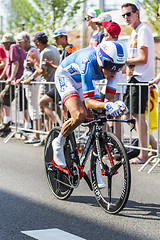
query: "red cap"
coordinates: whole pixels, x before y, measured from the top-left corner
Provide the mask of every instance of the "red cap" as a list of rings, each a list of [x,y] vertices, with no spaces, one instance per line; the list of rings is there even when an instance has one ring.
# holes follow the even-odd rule
[[[121,31],[121,28],[117,23],[113,22],[108,22],[106,21],[102,23],[103,26],[109,34],[113,37],[118,37]]]

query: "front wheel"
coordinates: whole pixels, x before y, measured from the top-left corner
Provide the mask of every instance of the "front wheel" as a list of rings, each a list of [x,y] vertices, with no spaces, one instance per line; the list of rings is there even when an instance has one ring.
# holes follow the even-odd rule
[[[45,160],[45,166],[46,174],[50,189],[56,198],[63,200],[67,199],[71,194],[73,190],[73,189],[70,185],[69,179],[68,178],[68,174],[66,174],[60,170],[54,167],[52,162],[53,158],[53,153],[52,142],[59,134],[61,130],[61,128],[59,127],[54,127],[49,133],[46,140],[44,156]],[[70,146],[68,142],[66,140],[64,147],[64,151],[65,157],[70,155]]]
[[[106,138],[99,141],[99,145],[101,156],[102,161],[101,168],[98,160],[97,149],[97,143],[93,149],[91,159],[91,176],[93,189],[98,203],[106,212],[111,214],[115,214],[121,211],[124,207],[128,199],[130,191],[131,179],[131,175],[129,161],[124,147],[122,143],[117,136],[112,133],[108,132]],[[97,176],[97,170],[100,175],[102,180],[106,187],[101,189],[98,187]]]

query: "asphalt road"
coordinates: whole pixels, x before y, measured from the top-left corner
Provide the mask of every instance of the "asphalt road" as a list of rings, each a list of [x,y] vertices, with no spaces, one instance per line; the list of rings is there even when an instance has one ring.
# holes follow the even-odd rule
[[[79,187],[73,193],[67,201],[61,201],[56,199],[52,194],[47,183],[44,168],[43,155],[44,147],[36,147],[24,144],[24,141],[13,138],[7,144],[3,143],[3,139],[0,139],[0,217],[0,240],[23,240],[40,239],[46,240],[50,239],[57,240],[61,239],[57,237],[47,238],[33,238],[23,233],[24,231],[54,229],[59,229],[76,236],[74,239],[99,240],[126,240],[130,239],[147,240],[156,240],[160,239],[160,166],[157,166],[155,170],[150,174],[146,172],[151,166],[147,167],[143,172],[138,172],[139,166],[132,166],[132,185],[130,197],[126,207],[117,215],[110,215],[104,212],[98,205],[94,197],[94,193],[90,191],[84,180],[82,180]],[[68,237],[63,239],[72,239]]]

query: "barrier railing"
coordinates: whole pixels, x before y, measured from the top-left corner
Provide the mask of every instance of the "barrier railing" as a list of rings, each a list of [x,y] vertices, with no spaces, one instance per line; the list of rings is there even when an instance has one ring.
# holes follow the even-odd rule
[[[12,92],[10,88],[10,92],[11,116],[12,122],[11,127],[12,131],[4,140],[5,144],[17,133],[23,135],[27,140],[29,137],[28,133],[37,133],[45,135],[49,134],[47,133],[45,126],[45,120],[46,116],[44,112],[40,119],[38,119],[38,129],[35,130],[32,126],[32,129],[24,127],[25,121],[30,123],[30,118],[29,113],[25,111],[25,96],[26,92],[25,88],[29,86],[22,83],[20,86],[13,85],[14,89],[14,93],[15,97],[12,102]],[[148,124],[147,143],[147,147],[145,148],[140,147],[140,145],[136,146],[132,146],[132,139],[140,137],[136,132],[130,132],[129,126],[122,124],[122,137],[121,139],[124,143],[126,148],[139,149],[139,150],[152,151],[155,155],[150,157],[146,163],[138,170],[141,171],[154,159],[156,160],[154,165],[152,167],[148,172],[149,173],[157,166],[160,161],[159,144],[160,122],[159,124],[160,118],[159,119],[160,107],[160,91],[158,87],[156,87],[158,94],[158,105],[157,110],[158,128],[154,132],[154,136],[157,141],[157,149],[150,149],[150,120],[153,121],[153,119],[150,119],[150,111],[148,111]],[[62,109],[63,107],[61,102],[54,105],[54,109],[52,108],[55,118],[55,123],[61,125],[63,120],[63,116]],[[147,86],[147,84],[141,83],[132,84],[118,83],[121,87],[121,91],[120,98],[122,101],[124,90],[127,84],[131,86],[130,91],[130,99],[132,103],[132,86],[138,85],[140,94],[139,99],[141,99],[141,86]],[[47,83],[39,82],[31,82],[31,85],[37,85],[42,87],[47,84],[49,89],[54,86],[54,82]],[[76,131],[76,135],[79,137],[80,133],[85,131],[83,127],[80,126]],[[148,91],[148,109],[150,109],[150,91]],[[61,111],[61,117],[58,116],[57,111],[57,107],[59,107]],[[49,131],[53,126],[51,120],[49,120]],[[141,103],[139,100],[139,116],[141,116],[140,112],[141,112]],[[57,96],[55,90],[55,97],[54,101],[57,102]],[[1,117],[3,117],[2,110],[3,106],[1,103]],[[96,85],[100,87],[106,83],[101,83]],[[0,85],[5,82],[6,81],[0,81]],[[21,87],[22,96],[20,96],[20,89]],[[22,106],[20,110],[20,102],[22,102]],[[141,117],[139,119],[139,126],[141,121]],[[52,104],[50,102],[49,105],[51,107]],[[38,99],[37,104],[38,106]]]

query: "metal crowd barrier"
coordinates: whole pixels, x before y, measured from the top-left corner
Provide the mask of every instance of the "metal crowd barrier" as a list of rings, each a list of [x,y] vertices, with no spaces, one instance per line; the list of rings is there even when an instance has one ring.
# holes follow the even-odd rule
[[[24,127],[24,116],[25,110],[24,105],[25,93],[26,95],[25,88],[29,85],[24,85],[22,81],[21,86],[14,85],[14,89],[15,97],[11,103],[11,90],[10,92],[11,114],[12,123],[11,126],[12,132],[3,140],[6,144],[16,133],[23,135],[27,140],[29,137],[28,133],[34,133],[36,132],[43,135],[47,135],[48,133],[45,128],[45,114],[42,115],[42,120],[39,119],[38,130],[30,129]],[[150,112],[148,112],[148,123],[149,121],[148,127],[147,144],[147,148],[142,148],[139,146],[132,146],[132,140],[139,137],[136,132],[130,132],[129,126],[123,126],[125,124],[122,124],[122,139],[121,139],[125,145],[126,148],[141,149],[147,151],[151,151],[150,146],[150,138],[149,134],[150,124],[150,120],[153,121],[153,119],[150,119]],[[159,116],[160,110],[160,91],[158,87],[156,87],[158,94],[157,116],[158,120],[158,128],[154,132],[154,136],[157,141],[157,149],[151,149],[156,154],[149,158],[147,162],[138,170],[141,171],[154,159],[156,160],[154,164],[148,172],[149,173],[160,163],[159,142],[160,120]],[[55,124],[62,125],[63,119],[62,109],[63,107],[61,102],[56,104],[53,110],[56,120]],[[125,83],[119,83],[121,89],[120,100],[123,100],[123,94],[125,90],[126,85],[137,85],[140,90],[140,94],[139,98],[141,99],[141,87],[148,84],[140,83],[133,84]],[[31,82],[31,84],[36,84],[40,87],[48,86],[49,91],[54,85],[54,82],[47,83],[41,82]],[[20,111],[19,104],[20,106],[20,101],[19,88],[22,87],[22,111]],[[80,133],[85,132],[84,128],[80,126],[76,131],[76,135],[80,137]],[[58,105],[61,110],[61,118],[58,117],[57,110]],[[150,110],[150,91],[148,91],[148,107]],[[98,84],[96,83],[100,89],[106,84],[102,82]],[[49,129],[52,129],[53,126],[50,120],[49,122]],[[141,102],[139,102],[139,114],[141,110]],[[1,116],[3,115],[2,112],[3,105],[1,103]],[[57,96],[55,90],[55,103],[56,101]],[[42,128],[40,128],[40,121],[42,121]],[[28,123],[30,120],[29,113],[28,115]],[[0,81],[0,85],[6,81]],[[132,96],[131,91],[129,96]],[[51,103],[49,105],[51,108]],[[141,118],[138,120],[141,121]],[[131,100],[132,102],[132,97]]]

